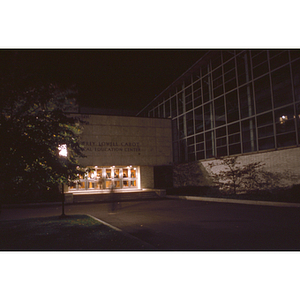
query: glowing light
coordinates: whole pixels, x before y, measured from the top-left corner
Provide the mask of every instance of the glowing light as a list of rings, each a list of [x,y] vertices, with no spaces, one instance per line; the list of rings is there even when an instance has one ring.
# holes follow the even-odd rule
[[[61,145],[60,144],[58,148],[59,152],[59,156],[67,157],[67,145],[65,144]]]
[[[280,122],[280,124],[284,124],[288,119],[288,117],[284,115],[279,118]]]

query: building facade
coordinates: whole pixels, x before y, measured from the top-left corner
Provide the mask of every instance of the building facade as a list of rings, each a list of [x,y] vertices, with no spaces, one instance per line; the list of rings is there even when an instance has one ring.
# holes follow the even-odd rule
[[[207,162],[219,157],[238,155],[241,162],[258,161],[266,162],[267,169],[275,172],[288,171],[292,172],[295,178],[299,178],[300,174],[300,71],[300,50],[237,50],[215,50],[207,51],[204,56],[167,88],[142,110],[137,115],[143,117],[172,119],[172,135],[173,163],[178,164],[198,162],[207,169]]]
[[[118,189],[133,189],[154,188],[154,167],[161,166],[168,166],[172,164],[171,121],[166,119],[153,119],[136,117],[89,114],[72,115],[84,120],[83,127],[83,131],[80,137],[81,144],[85,147],[83,152],[86,157],[79,159],[79,163],[87,169],[87,173],[69,187],[69,191],[84,190],[106,190],[113,186]]]

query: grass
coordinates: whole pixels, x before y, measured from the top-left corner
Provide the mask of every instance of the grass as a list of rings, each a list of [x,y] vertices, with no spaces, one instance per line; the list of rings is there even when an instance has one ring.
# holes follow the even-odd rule
[[[33,251],[38,250],[52,250],[56,251],[69,250],[147,250],[151,249],[140,241],[130,237],[103,224],[86,215],[70,215],[62,219],[58,217],[37,218],[9,221],[0,221],[0,250],[29,250]]]

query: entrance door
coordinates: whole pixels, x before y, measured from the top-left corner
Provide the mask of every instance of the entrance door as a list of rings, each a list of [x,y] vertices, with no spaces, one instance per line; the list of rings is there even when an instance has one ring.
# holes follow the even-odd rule
[[[100,167],[96,166],[94,167],[87,167],[88,171],[84,175],[80,175],[78,180],[72,183],[69,189],[72,190],[95,190],[110,189],[113,185],[113,187],[118,189],[129,188],[138,188],[138,167],[129,166],[125,167],[114,167],[116,166],[108,167]]]

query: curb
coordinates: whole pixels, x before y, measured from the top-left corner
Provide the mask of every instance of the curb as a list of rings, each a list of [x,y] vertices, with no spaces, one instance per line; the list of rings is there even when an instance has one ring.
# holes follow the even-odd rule
[[[298,203],[292,203],[276,202],[266,201],[246,200],[231,199],[223,198],[215,198],[207,197],[187,196],[179,196],[167,195],[166,198],[171,198],[175,199],[188,200],[198,201],[209,202],[230,203],[239,204],[253,205],[268,206],[289,207],[295,207],[300,208],[300,204]]]
[[[144,249],[147,250],[155,250],[156,248],[152,245],[126,232],[108,223],[93,216],[88,214],[86,214],[86,215],[103,224],[117,231],[121,232],[126,236],[132,239],[134,239],[138,241],[144,245],[148,246],[151,249]]]

